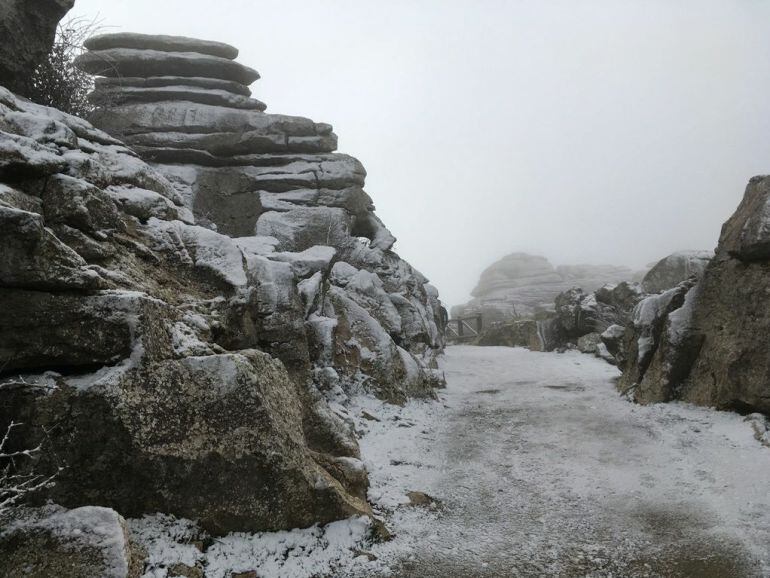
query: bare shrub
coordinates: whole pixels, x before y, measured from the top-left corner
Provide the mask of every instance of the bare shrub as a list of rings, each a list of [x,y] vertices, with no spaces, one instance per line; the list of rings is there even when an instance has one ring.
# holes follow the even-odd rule
[[[33,448],[25,449],[13,449],[12,438],[16,429],[21,427],[25,424],[11,420],[0,438],[0,518],[25,499],[29,494],[51,486],[63,467],[59,466],[53,473],[42,474],[35,472],[35,461],[37,457],[43,450],[43,441]],[[0,384],[0,390],[11,389],[39,389],[54,390],[56,386],[28,382],[20,377],[16,380],[6,380]],[[44,440],[49,438],[49,432],[43,427]]]
[[[33,75],[30,99],[40,104],[53,107],[76,116],[85,117],[95,108],[86,97],[93,88],[93,77],[74,66],[74,59],[84,51],[83,43],[100,29],[99,21],[75,17],[61,22],[58,26],[55,40],[51,50],[46,58],[38,67]]]

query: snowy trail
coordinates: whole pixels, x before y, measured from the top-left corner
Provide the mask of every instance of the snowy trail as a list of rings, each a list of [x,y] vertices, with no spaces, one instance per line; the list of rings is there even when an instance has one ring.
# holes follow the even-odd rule
[[[754,439],[751,427],[738,415],[678,404],[640,407],[619,397],[612,382],[618,370],[587,355],[536,353],[516,348],[449,347],[443,363],[449,387],[439,395],[443,403],[412,402],[402,409],[365,399],[356,411],[366,410],[381,421],[367,421],[361,447],[372,477],[370,497],[386,514],[397,539],[372,549],[379,558],[354,575],[375,575],[390,569],[392,576],[416,577],[517,576],[651,576],[734,577],[770,575],[770,451]],[[408,490],[424,491],[441,501],[435,512],[403,504]]]

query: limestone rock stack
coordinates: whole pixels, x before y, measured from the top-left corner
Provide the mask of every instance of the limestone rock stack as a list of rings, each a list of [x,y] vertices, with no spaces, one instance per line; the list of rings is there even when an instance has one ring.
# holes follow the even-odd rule
[[[607,265],[571,265],[555,267],[544,257],[519,252],[508,255],[491,265],[483,272],[477,285],[472,293],[473,299],[468,303],[453,309],[453,316],[482,313],[486,325],[490,322],[504,321],[514,318],[531,317],[538,313],[553,312],[555,296],[574,287],[579,287],[588,292],[592,291],[606,284],[630,280],[634,273],[629,268]]]
[[[265,104],[251,98],[248,86],[260,77],[257,72],[235,61],[239,50],[225,44],[188,38],[124,33],[94,37],[85,44],[90,50],[79,58],[78,66],[99,76],[92,98],[99,106],[91,119],[96,126],[129,145],[171,181],[197,223],[234,239],[247,257],[264,299],[270,298],[258,320],[260,344],[282,359],[293,372],[332,366],[344,382],[352,383],[366,377],[372,388],[387,397],[401,398],[409,392],[429,392],[433,379],[428,367],[442,343],[433,310],[437,306],[424,277],[391,251],[395,239],[375,214],[373,201],[363,189],[366,172],[355,158],[334,152],[338,141],[330,125],[299,117],[265,113]]]
[[[392,252],[393,239],[374,213],[373,203],[363,189],[365,171],[354,158],[333,153],[336,140],[329,126],[302,118],[265,114],[246,88],[258,75],[234,61],[236,50],[223,44],[188,39],[120,34],[92,39],[79,65],[102,75],[93,98],[101,104],[93,118],[105,131],[79,118],[29,102],[0,87],[0,406],[0,432],[15,420],[10,450],[46,446],[32,464],[41,476],[58,471],[57,483],[39,496],[66,507],[107,506],[129,517],[160,511],[197,520],[213,533],[301,527],[370,512],[366,499],[368,480],[345,402],[350,393],[364,389],[391,401],[403,401],[409,396],[432,396],[439,381],[434,359],[442,346],[438,293],[419,272]]]

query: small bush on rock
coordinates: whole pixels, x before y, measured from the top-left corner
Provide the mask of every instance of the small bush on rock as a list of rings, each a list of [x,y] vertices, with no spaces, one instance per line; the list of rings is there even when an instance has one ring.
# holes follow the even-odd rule
[[[53,107],[73,115],[84,117],[94,109],[87,97],[93,86],[93,77],[74,66],[74,59],[84,51],[83,43],[99,29],[98,21],[79,18],[72,18],[58,24],[55,41],[47,57],[37,68],[33,76],[30,99],[40,104]]]

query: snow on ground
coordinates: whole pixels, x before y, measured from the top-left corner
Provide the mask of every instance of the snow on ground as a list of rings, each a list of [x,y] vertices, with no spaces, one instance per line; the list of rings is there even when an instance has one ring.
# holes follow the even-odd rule
[[[515,576],[680,576],[724,578],[770,575],[770,450],[754,438],[755,427],[739,415],[676,403],[647,406],[634,405],[617,394],[613,381],[618,371],[601,360],[576,353],[537,353],[518,348],[449,347],[442,365],[449,383],[437,402],[414,400],[399,408],[362,395],[349,402],[345,411],[352,417],[361,436],[362,456],[371,476],[370,501],[396,537],[392,541],[371,545],[364,520],[342,521],[333,526],[268,534],[227,536],[195,559],[207,561],[207,576],[228,576],[231,571],[256,570],[259,576],[402,576],[406,577]],[[159,518],[130,523],[146,546],[158,535]],[[438,502],[430,506],[411,506],[407,492],[425,492]],[[168,538],[149,548],[156,561],[170,557]]]
[[[297,578],[335,575],[340,565],[352,568],[369,560],[359,550],[368,539],[370,520],[364,516],[327,524],[324,528],[316,526],[288,531],[248,534],[237,532],[215,540],[201,534],[194,522],[160,514],[128,521],[132,537],[148,551],[148,565],[143,578],[162,578],[181,575],[173,568],[179,564],[191,567],[204,567],[206,578],[229,578],[235,573],[245,573],[256,571],[260,578]],[[211,542],[203,553],[201,545]]]

